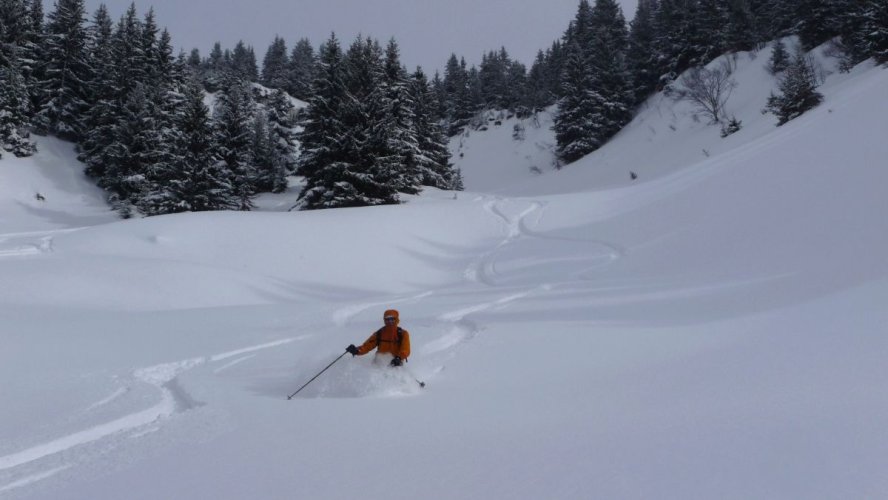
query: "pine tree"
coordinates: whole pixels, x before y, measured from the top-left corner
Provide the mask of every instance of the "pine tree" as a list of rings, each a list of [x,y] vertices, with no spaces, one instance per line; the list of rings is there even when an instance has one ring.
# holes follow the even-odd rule
[[[427,78],[421,68],[417,68],[411,78],[410,85],[411,100],[413,104],[414,124],[418,149],[419,153],[416,159],[421,176],[421,185],[443,189],[454,189],[454,172],[450,163],[450,155],[445,135],[436,118],[434,92],[429,85]]]
[[[588,89],[590,97],[599,101],[595,103],[596,113],[602,121],[599,125],[602,134],[598,139],[603,143],[622,128],[631,118],[631,108],[634,101],[634,96],[626,63],[626,52],[628,45],[628,32],[621,8],[615,0],[596,0],[591,15],[593,30],[588,55],[593,77],[592,86]]]
[[[263,60],[261,83],[269,88],[276,89],[286,89],[289,84],[289,61],[286,44],[283,38],[276,36],[269,47]]]
[[[749,0],[729,0],[727,3],[727,16],[724,37],[725,48],[729,51],[748,51],[754,49],[761,36],[755,21],[755,17]]]
[[[225,60],[223,51],[219,42],[215,42],[208,58],[203,65],[203,70],[201,74],[202,85],[210,92],[218,91],[229,77],[231,70]]]
[[[316,59],[313,47],[308,39],[303,38],[299,40],[293,49],[289,60],[288,79],[288,84],[286,88],[290,94],[302,100],[306,100],[310,97],[312,89],[312,83],[315,77],[316,67]]]
[[[93,68],[92,77],[89,83],[88,110],[84,118],[85,133],[80,145],[79,159],[87,164],[86,173],[97,179],[104,177],[106,171],[107,159],[104,153],[109,144],[113,142],[115,126],[118,118],[119,98],[117,67],[113,45],[114,41],[113,26],[107,8],[101,4],[94,14],[89,31],[90,35],[87,49]]]
[[[656,34],[654,43],[658,50],[656,71],[659,76],[659,86],[663,86],[671,82],[681,73],[699,61],[700,56],[699,47],[691,42],[697,39],[691,22],[693,2],[686,0],[660,0],[658,8],[654,16],[654,23]]]
[[[790,62],[790,56],[782,39],[779,39],[774,42],[771,57],[768,66],[768,70],[774,75],[786,70]]]
[[[141,200],[140,210],[147,215],[154,215],[190,211],[203,211],[233,209],[237,206],[229,176],[224,164],[214,151],[213,144],[213,131],[208,109],[203,100],[204,95],[201,87],[194,82],[185,86],[182,112],[178,117],[177,128],[181,133],[175,146],[174,162],[165,177],[163,186]]]
[[[408,77],[400,62],[399,47],[394,39],[390,39],[385,49],[382,79],[376,83],[369,102],[373,121],[370,125],[371,130],[369,136],[371,144],[375,143],[375,152],[371,151],[375,158],[374,165],[371,170],[378,181],[383,182],[398,192],[413,194],[418,193],[422,178],[417,159],[420,153],[416,133],[414,110],[415,106],[408,88]]]
[[[110,200],[115,208],[124,217],[131,216],[134,208],[149,191],[147,180],[151,168],[158,164],[157,154],[161,146],[161,137],[149,102],[144,87],[138,83],[129,94],[120,111],[120,116],[113,129],[114,141],[105,150],[107,164],[105,176],[101,179],[99,184],[111,193]]]
[[[79,140],[83,132],[82,116],[86,106],[86,98],[88,91],[86,84],[90,77],[91,70],[86,55],[87,36],[84,24],[84,9],[83,0],[56,0],[55,8],[49,15],[47,30],[43,52],[45,59],[45,73],[40,83],[41,93],[41,104],[35,118],[35,125],[39,130],[52,133],[66,139]]]
[[[473,98],[473,88],[478,91],[479,85],[472,82],[478,76],[472,77],[466,67],[466,63],[464,58],[457,59],[456,55],[452,54],[446,65],[443,82],[445,98],[447,131],[448,135],[453,136],[460,134],[468,125],[476,110],[476,101],[478,97]]]
[[[803,49],[810,50],[838,34],[837,26],[835,20],[840,17],[842,9],[846,7],[844,0],[797,0],[795,13],[797,21],[794,30],[799,37]]]
[[[366,99],[383,77],[380,46],[376,43],[359,37],[350,47],[347,55],[344,55],[334,34],[321,48],[317,76],[314,83],[302,131],[299,135],[303,150],[298,162],[298,172],[306,176],[306,183],[300,195],[300,205],[304,209],[374,205],[398,202],[397,191],[380,176],[388,173],[373,170],[379,166],[374,155],[365,153],[378,146],[379,142],[371,141],[374,108],[366,108],[365,104],[375,106],[380,104]]]
[[[43,4],[42,0],[31,0],[28,15],[28,21],[29,27],[26,44],[21,55],[22,70],[30,96],[32,112],[36,112],[41,102],[42,96],[40,84],[45,74],[45,67],[43,63],[46,59],[44,52],[45,38]]]
[[[632,84],[635,104],[640,103],[650,95],[656,87],[660,76],[656,69],[656,62],[657,52],[655,45],[654,13],[657,6],[655,0],[639,0],[634,18],[630,25],[629,44],[626,55],[627,63],[632,79]]]
[[[506,92],[504,106],[509,110],[516,113],[521,119],[530,116],[532,107],[526,105],[527,99],[527,71],[525,66],[521,63],[517,61],[511,61],[507,68],[506,79]]]
[[[766,110],[771,112],[778,116],[778,127],[799,116],[808,110],[819,105],[823,98],[821,94],[816,91],[817,83],[812,60],[800,49],[797,53],[781,79],[779,85],[780,95],[772,94],[768,99]]]
[[[753,12],[755,19],[755,23],[759,28],[763,40],[767,40],[785,37],[792,34],[794,26],[796,22],[796,0],[760,0],[761,2],[757,9],[753,6]]]
[[[25,79],[19,70],[17,61],[11,61],[10,65],[0,66],[0,147],[18,157],[31,156],[36,150],[36,146],[30,142],[28,129],[31,104]]]
[[[269,120],[267,114],[264,110],[259,110],[253,121],[252,152],[252,162],[254,170],[254,188],[256,192],[282,192],[286,186],[286,171],[282,158],[278,156],[270,130]]]
[[[253,163],[253,120],[256,113],[255,104],[252,99],[248,83],[235,78],[228,81],[220,96],[215,109],[215,119],[216,129],[215,140],[219,153],[230,178],[239,210],[249,210],[253,207],[252,198],[256,191],[256,173]]]
[[[692,46],[691,52],[697,55],[689,62],[693,66],[703,66],[725,52],[727,43],[725,38],[728,21],[728,15],[724,0],[697,0],[696,8],[692,9],[690,21],[692,27],[690,31],[693,35],[693,39],[689,41]]]
[[[346,70],[344,56],[338,39],[333,35],[320,47],[317,71],[303,125],[303,129],[299,134],[302,151],[297,164],[298,173],[304,176],[306,181],[299,198],[301,209],[327,208],[359,205],[355,188],[347,182],[344,173],[351,167],[349,151],[345,149],[351,144],[346,139],[348,129],[343,120],[345,107],[353,105],[353,98],[345,87]]]
[[[247,47],[243,41],[239,41],[236,45],[231,57],[231,67],[235,76],[241,79],[250,82],[258,81],[258,68],[256,62],[255,54],[252,47]]]
[[[528,74],[526,82],[525,99],[524,104],[534,113],[541,111],[548,106],[554,103],[554,96],[551,92],[549,82],[547,81],[549,68],[544,52],[539,50]]]
[[[558,111],[555,117],[553,128],[556,137],[558,158],[565,163],[570,163],[586,155],[601,146],[600,118],[597,114],[595,103],[600,100],[593,89],[592,69],[588,64],[577,42],[573,42],[568,48],[568,54],[563,68],[561,97],[558,102]]]
[[[131,4],[124,16],[117,23],[112,41],[114,65],[114,85],[117,98],[121,103],[126,99],[136,86],[145,84],[147,80],[148,63],[144,49],[145,44],[142,32],[143,27],[136,10],[135,5]]]
[[[21,73],[21,69],[23,56],[21,52],[26,44],[30,28],[28,14],[28,6],[24,0],[0,0],[0,67],[8,67],[15,65],[19,67],[18,72]]]
[[[881,0],[868,0],[864,23],[863,36],[866,52],[876,59],[879,63],[888,63],[888,4]]]
[[[280,90],[274,90],[268,99],[266,113],[269,125],[269,132],[276,156],[280,158],[284,171],[284,178],[276,181],[272,191],[280,192],[286,188],[286,176],[296,172],[296,161],[298,144],[295,131],[296,123],[296,114],[294,106],[287,94]]]

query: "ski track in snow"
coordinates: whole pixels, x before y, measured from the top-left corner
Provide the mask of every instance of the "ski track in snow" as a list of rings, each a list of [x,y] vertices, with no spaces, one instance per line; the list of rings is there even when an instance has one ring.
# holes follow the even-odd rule
[[[113,401],[119,397],[129,392],[129,388],[119,388],[107,397],[91,405],[84,410],[82,410],[86,413],[90,412]]]
[[[252,358],[256,356],[254,353],[250,355],[244,356],[236,359],[214,370],[212,373],[217,374],[235,365]]]
[[[448,333],[423,347],[423,353],[430,354],[450,350],[474,339],[483,328],[468,317],[474,314],[504,307],[533,295],[550,291],[557,285],[549,284],[535,285],[523,291],[515,291],[515,287],[506,287],[500,283],[497,265],[500,261],[504,250],[522,239],[549,240],[565,240],[568,239],[534,232],[532,227],[538,225],[544,214],[546,207],[546,202],[503,199],[495,197],[480,197],[475,201],[483,201],[483,208],[488,213],[501,221],[505,229],[505,237],[492,249],[484,253],[466,268],[464,275],[468,281],[485,285],[492,288],[508,288],[511,292],[494,300],[441,313],[436,319],[452,325]],[[609,264],[625,255],[625,251],[615,245],[593,240],[578,240],[577,242],[590,244],[596,252],[588,257],[584,268],[575,273],[574,278],[580,280],[589,279],[589,275],[593,270]],[[560,261],[551,259],[536,261],[540,265],[552,264]],[[521,203],[526,204],[514,215],[515,209],[508,206]],[[445,367],[441,365],[434,372],[441,372]]]
[[[53,236],[52,235],[37,237],[8,237],[0,236],[0,258],[17,257],[39,255],[53,252],[52,249]]]
[[[417,302],[433,294],[432,290],[418,294],[402,298],[396,298],[385,301],[370,302],[357,304],[340,308],[334,311],[332,318],[333,323],[338,327],[343,327],[348,325],[354,317],[368,309],[374,308],[389,307],[396,304],[411,303]]]
[[[27,476],[0,487],[0,493],[1,493],[22,487],[43,480],[71,467],[71,465],[67,465],[58,467],[45,471],[41,473]]]
[[[160,393],[160,400],[154,406],[78,432],[4,456],[0,456],[0,472],[15,468],[84,445],[112,436],[133,432],[129,437],[146,435],[159,429],[156,424],[165,421],[178,412],[186,411],[199,405],[188,394],[177,380],[182,373],[208,363],[224,360],[261,350],[279,346],[298,340],[303,337],[296,337],[257,345],[204,357],[199,357],[137,369],[133,373],[136,382],[154,386]],[[75,465],[67,464],[61,467],[55,467],[44,472],[17,479],[5,485],[0,486],[0,492],[19,487],[44,479]],[[121,388],[109,397],[88,407],[94,409],[104,405],[126,392],[130,388]],[[243,357],[225,366],[230,366],[247,358]]]
[[[0,234],[0,258],[33,256],[45,254],[53,252],[53,240],[56,235],[69,233],[80,230],[85,228],[72,228],[68,229],[63,229],[44,231],[9,233]]]

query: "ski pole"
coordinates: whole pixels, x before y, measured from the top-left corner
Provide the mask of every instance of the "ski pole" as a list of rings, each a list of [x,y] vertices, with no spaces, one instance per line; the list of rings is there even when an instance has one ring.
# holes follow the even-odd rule
[[[328,365],[316,375],[307,382],[295,392],[287,397],[288,400],[292,399],[292,398],[313,381],[345,355],[348,351],[344,352],[332,362]]]

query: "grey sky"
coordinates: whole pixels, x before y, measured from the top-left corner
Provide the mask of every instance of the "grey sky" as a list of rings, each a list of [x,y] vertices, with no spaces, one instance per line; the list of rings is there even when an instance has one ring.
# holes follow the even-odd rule
[[[216,40],[231,49],[239,39],[254,47],[260,62],[275,34],[282,36],[290,49],[299,38],[308,37],[315,47],[329,36],[332,30],[346,46],[359,32],[385,42],[394,35],[401,48],[402,61],[411,71],[418,64],[429,72],[442,68],[452,52],[465,57],[470,64],[479,64],[482,52],[505,46],[512,57],[529,65],[539,49],[545,49],[562,34],[575,13],[579,0],[242,0],[136,0],[136,6],[141,16],[153,5],[158,23],[170,30],[175,47],[189,50],[196,46],[205,57]],[[114,20],[124,13],[132,0],[104,0]],[[632,20],[637,0],[620,0],[627,20]],[[101,0],[85,0],[90,19]],[[44,0],[48,13],[53,0]]]

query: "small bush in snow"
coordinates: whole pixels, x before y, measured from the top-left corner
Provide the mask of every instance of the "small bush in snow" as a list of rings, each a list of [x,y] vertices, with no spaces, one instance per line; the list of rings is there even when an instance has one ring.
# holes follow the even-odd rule
[[[516,123],[513,128],[513,132],[512,136],[514,140],[519,141],[523,141],[526,137],[524,125],[520,123]]]
[[[738,131],[742,128],[742,122],[735,117],[732,116],[728,123],[722,125],[721,132],[721,137],[724,138]]]

